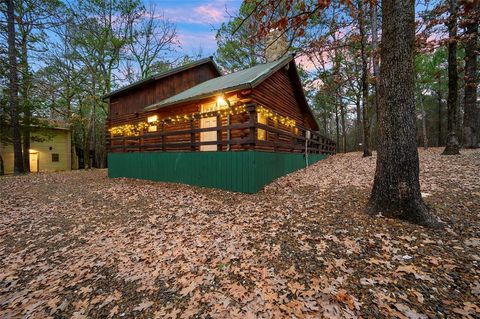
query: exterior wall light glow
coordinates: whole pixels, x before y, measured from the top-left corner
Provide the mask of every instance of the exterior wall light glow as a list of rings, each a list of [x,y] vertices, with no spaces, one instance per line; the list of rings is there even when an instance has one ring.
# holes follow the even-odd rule
[[[221,109],[227,107],[228,107],[229,104],[225,97],[220,96],[218,97],[217,98],[216,102],[217,109]]]
[[[149,124],[147,131],[150,132],[156,132],[157,130],[157,125],[156,125],[158,121],[158,115],[152,115],[154,116],[149,116],[147,119],[147,121]]]
[[[152,115],[154,116],[149,116],[147,119],[148,123],[150,123],[158,121],[158,115]]]

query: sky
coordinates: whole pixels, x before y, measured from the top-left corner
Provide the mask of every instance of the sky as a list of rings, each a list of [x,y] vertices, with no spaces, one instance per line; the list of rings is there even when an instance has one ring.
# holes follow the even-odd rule
[[[215,38],[216,31],[222,23],[229,20],[229,15],[236,15],[242,1],[240,0],[144,0],[146,7],[151,3],[155,4],[159,10],[165,12],[165,17],[177,25],[178,36],[181,46],[180,53],[184,53],[194,55],[201,53],[202,56],[208,56],[213,55],[217,48]]]

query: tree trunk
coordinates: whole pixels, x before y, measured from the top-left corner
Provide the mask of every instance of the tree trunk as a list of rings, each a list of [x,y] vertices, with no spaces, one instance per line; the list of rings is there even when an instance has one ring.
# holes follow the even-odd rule
[[[91,168],[90,163],[90,143],[91,131],[90,126],[88,126],[84,128],[84,132],[83,136],[84,140],[83,150],[84,166],[85,169],[87,169]]]
[[[362,88],[363,114],[363,157],[371,156],[372,154],[370,148],[370,123],[369,118],[368,85],[368,60],[366,50],[366,37],[364,17],[365,13],[364,14],[363,0],[359,0],[359,11],[358,15],[360,35],[361,39],[361,49],[362,69],[361,82]]]
[[[340,134],[339,129],[339,120],[338,107],[336,103],[335,104],[335,114],[336,132],[336,140],[337,150],[340,144],[340,139],[339,141]]]
[[[29,92],[31,83],[30,78],[30,73],[28,63],[27,34],[22,35],[21,50],[21,64],[23,76],[22,78],[21,87],[22,107],[24,116],[23,117],[23,163],[25,172],[28,173],[30,172],[30,158],[29,160],[31,134],[30,130],[31,122],[31,109]]]
[[[426,113],[423,97],[420,98],[422,117],[422,130],[423,142],[423,146],[425,150],[428,149],[428,139],[427,132],[426,117]]]
[[[355,149],[359,151],[361,149],[360,145],[362,140],[362,130],[361,103],[361,94],[356,96],[356,102],[355,100],[356,108],[356,117],[355,121],[356,131],[356,144]]]
[[[0,154],[0,176],[4,175],[4,162],[2,157]]]
[[[370,2],[371,8],[371,15],[372,37],[372,58],[373,74],[375,79],[374,90],[375,97],[374,98],[374,110],[378,120],[378,115],[377,111],[378,107],[378,92],[379,74],[379,70],[378,47],[378,25],[377,27],[378,22],[377,7],[378,3],[374,1]]]
[[[93,111],[91,121],[92,125],[91,126],[91,134],[89,148],[89,155],[90,165],[89,163],[90,168],[92,168],[97,167],[95,161],[97,139],[96,138],[96,101],[94,101],[93,107]],[[90,156],[90,153],[92,153],[92,156]]]
[[[345,114],[345,106],[340,100],[340,113],[341,117],[342,133],[342,147],[343,153],[346,153],[347,151],[347,142],[346,137],[347,139],[346,133]]]
[[[7,0],[7,18],[8,46],[9,68],[9,93],[10,97],[9,100],[11,117],[12,135],[14,154],[14,174],[23,174],[24,172],[21,138],[18,115],[18,89],[17,58],[17,54],[15,34],[15,25],[14,0]]]
[[[463,125],[463,146],[467,148],[475,148],[479,147],[480,119],[480,108],[476,106],[477,96],[478,77],[477,70],[477,57],[478,20],[476,11],[479,7],[478,1],[470,11],[473,12],[473,16],[469,17],[469,22],[466,27],[465,62],[465,78],[464,101],[464,111],[465,109]]]
[[[450,0],[450,15],[448,23],[449,36],[448,53],[448,92],[447,107],[448,111],[447,124],[447,135],[446,146],[442,154],[443,155],[455,155],[459,154],[459,143],[456,135],[457,123],[458,84],[458,74],[456,57],[457,55],[457,42],[456,38],[457,34],[457,0]]]
[[[379,125],[377,160],[373,188],[367,210],[370,214],[375,215],[380,213],[386,216],[405,220],[422,225],[434,227],[440,225],[436,218],[430,213],[421,196],[419,178],[419,160],[416,142],[416,126],[414,86],[415,0],[382,0],[382,34],[378,113]]]
[[[442,130],[442,119],[443,121],[442,114],[442,96],[440,90],[437,92],[438,104],[438,144],[437,146],[439,147],[443,145],[442,140],[442,135],[443,137]],[[439,80],[439,88],[440,86],[440,78]]]

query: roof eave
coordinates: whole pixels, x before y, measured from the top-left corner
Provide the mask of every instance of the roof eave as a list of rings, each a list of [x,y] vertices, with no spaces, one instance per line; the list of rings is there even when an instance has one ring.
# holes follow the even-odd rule
[[[316,125],[315,130],[318,131],[319,129],[319,125],[312,110],[309,105],[303,90],[303,86],[301,84],[301,80],[299,75],[298,70],[295,63],[294,62],[292,63],[295,73],[294,71],[295,81],[296,81],[301,85],[299,85],[301,92],[302,99],[301,97],[301,99],[305,106],[308,112],[308,113],[312,118],[315,125]]]
[[[284,67],[292,61],[294,57],[294,54],[288,54],[288,55],[282,58],[284,60],[273,68],[269,70],[270,71],[266,73],[256,79],[252,83],[251,89],[252,88],[254,88],[260,84],[269,77],[276,72]]]
[[[164,103],[160,102],[146,107],[143,109],[146,111],[151,111],[169,106],[181,104],[190,102],[210,97],[220,93],[224,94],[243,89],[253,89],[273,74],[292,62],[294,58],[294,54],[290,54],[280,59],[279,63],[263,74],[253,80],[253,81],[241,84],[236,86],[214,91],[212,92],[194,96],[192,97],[181,100],[168,103]]]

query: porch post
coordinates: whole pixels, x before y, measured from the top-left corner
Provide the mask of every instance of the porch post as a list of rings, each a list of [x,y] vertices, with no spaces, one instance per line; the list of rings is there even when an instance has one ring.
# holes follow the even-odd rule
[[[222,129],[221,131],[222,123],[222,119],[220,115],[218,114],[216,118],[217,124],[217,132],[216,130],[217,136],[217,151],[222,151],[222,143],[221,145],[222,139]]]
[[[195,134],[193,130],[195,129],[194,121],[193,117],[191,120],[190,118],[190,129],[191,131],[190,136],[190,140],[191,146],[190,144],[190,149],[192,152],[196,150],[195,145]]]
[[[251,103],[246,106],[246,109],[249,115],[249,135],[248,140],[250,149],[255,149],[256,142],[257,138],[256,133],[257,118],[256,109],[256,105],[255,103]]]
[[[108,151],[111,152],[113,152],[114,141],[113,138],[112,133],[109,133],[109,143],[110,147]]]
[[[166,143],[164,132],[165,134],[164,127],[165,123],[163,122],[162,121],[161,128],[161,132],[162,134],[161,139],[162,147],[162,151],[166,151],[166,147],[165,143]]]
[[[278,149],[279,134],[278,131],[277,131],[276,131],[274,137],[274,151],[276,152]],[[274,125],[275,129],[278,130],[278,120],[276,120],[278,119],[274,120]]]

